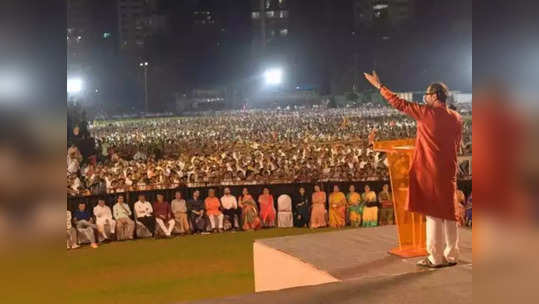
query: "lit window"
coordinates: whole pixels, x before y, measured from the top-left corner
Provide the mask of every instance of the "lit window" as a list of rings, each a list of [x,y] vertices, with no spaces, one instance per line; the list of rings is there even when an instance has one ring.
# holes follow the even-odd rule
[[[103,34],[103,38],[106,39],[111,37],[111,33],[107,32],[104,32]]]
[[[265,3],[265,7],[267,10],[270,6],[271,4],[271,1],[270,0],[266,0]]]
[[[270,18],[273,17],[274,17],[275,14],[274,11],[267,11],[266,14],[266,16]]]
[[[281,18],[287,18],[288,16],[288,11],[280,11],[279,16]]]
[[[281,29],[280,31],[280,35],[284,37],[285,35],[286,37],[288,33],[288,29],[284,28],[286,29]]]
[[[253,19],[257,19],[260,18],[260,12],[252,12],[252,17]]]

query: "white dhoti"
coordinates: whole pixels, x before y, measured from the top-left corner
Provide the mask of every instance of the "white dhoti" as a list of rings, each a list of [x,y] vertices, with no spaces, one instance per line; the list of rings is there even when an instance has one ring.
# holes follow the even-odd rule
[[[110,230],[110,231],[113,235],[115,232],[116,222],[114,219],[105,217],[98,217],[100,218],[96,218],[96,224],[98,231],[106,237],[105,230],[105,225],[109,224]]]
[[[429,255],[428,257],[431,262],[436,265],[444,264],[446,262],[457,262],[459,253],[458,242],[458,235],[457,222],[434,217],[426,216],[426,248]]]
[[[156,217],[156,222],[160,228],[165,234],[166,236],[170,236],[175,225],[175,220],[173,219],[171,219],[167,221],[168,227],[165,226],[165,221],[164,223],[163,219]]]
[[[222,214],[218,214],[220,215],[208,215],[209,221],[210,219],[211,229],[215,229],[217,228],[222,229],[223,227],[224,215]]]

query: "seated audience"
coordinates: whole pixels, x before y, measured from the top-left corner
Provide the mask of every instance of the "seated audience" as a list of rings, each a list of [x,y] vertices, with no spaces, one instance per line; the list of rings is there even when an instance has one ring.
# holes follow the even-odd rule
[[[340,190],[338,185],[333,185],[333,191],[329,197],[329,226],[333,228],[341,228],[345,226],[345,216],[346,204],[347,204],[345,196]]]
[[[293,219],[295,227],[308,227],[309,223],[310,215],[310,198],[306,193],[304,187],[299,187],[299,193],[295,197],[293,203]]]
[[[260,208],[260,217],[262,222],[262,226],[266,228],[275,226],[276,214],[273,197],[270,193],[269,188],[265,187],[262,194],[259,196],[258,201]]]
[[[380,215],[380,225],[390,225],[394,224],[394,209],[392,195],[389,191],[389,184],[384,184],[381,192],[379,193],[378,198],[381,206]]]
[[[460,227],[465,226],[465,207],[466,201],[465,194],[459,189],[457,189],[455,195],[456,195],[455,204],[455,213],[457,224]]]
[[[174,229],[175,223],[174,217],[171,210],[170,206],[168,202],[164,201],[164,195],[159,193],[156,197],[158,197],[156,201],[153,205],[153,210],[155,218],[156,223],[161,230],[165,235],[167,237],[171,237],[172,231]]]
[[[370,185],[365,185],[364,188],[365,192],[361,194],[362,202],[364,205],[362,223],[362,227],[373,227],[378,225],[378,213],[377,200],[376,193],[370,189]]]
[[[312,208],[310,220],[311,219],[310,228],[318,228],[327,226],[326,219],[326,193],[320,190],[320,185],[314,185],[314,191],[312,195]]]
[[[347,195],[348,206],[349,212],[349,216],[350,226],[355,227],[360,227],[362,218],[363,208],[364,207],[361,203],[361,197],[359,193],[355,191],[355,186],[350,184],[349,188],[349,192]]]
[[[240,228],[239,220],[241,216],[241,210],[238,206],[238,204],[235,196],[231,195],[230,188],[226,187],[224,190],[224,194],[221,198],[221,203],[223,210],[224,215],[228,216],[233,225],[234,229],[237,230]]]
[[[247,188],[242,188],[242,194],[239,198],[239,205],[242,210],[242,224],[243,222],[242,228],[246,231],[251,230],[255,230],[260,228],[261,224],[260,218],[258,216],[257,206],[255,201],[252,196],[248,192]]]
[[[117,199],[117,203],[113,207],[113,214],[117,224],[116,223],[117,240],[124,240],[128,239],[132,240],[134,238],[135,222],[131,219],[132,213],[128,204],[124,202],[124,195],[119,195]]]
[[[185,200],[183,199],[180,191],[175,191],[175,199],[171,203],[171,209],[176,223],[176,227],[180,234],[188,234],[190,231],[187,209],[187,205]]]
[[[471,227],[472,225],[472,193],[470,193],[465,208],[465,214],[466,222],[466,226]]]
[[[78,210],[73,213],[73,219],[75,222],[75,226],[79,233],[82,233],[86,239],[90,241],[92,248],[97,248],[96,238],[95,233],[97,230],[97,226],[94,224],[90,214],[86,209],[86,205],[84,202],[80,202],[78,206]]]
[[[72,217],[71,213],[68,209],[66,212],[66,216],[67,236],[67,249],[75,249],[80,247],[77,242],[77,233],[75,229],[73,228],[72,223]]]
[[[200,190],[195,190],[192,195],[192,199],[187,202],[188,206],[188,210],[190,211],[191,222],[193,226],[192,229],[194,233],[198,233],[205,232],[206,230],[207,223],[205,215],[205,209],[204,202],[199,199],[200,194]]]
[[[219,200],[215,195],[215,189],[208,189],[208,196],[205,200],[204,204],[205,204],[206,213],[210,221],[212,232],[223,232],[223,224],[224,216],[220,209],[220,204]]]
[[[93,209],[93,213],[96,219],[96,225],[98,230],[101,234],[103,236],[104,240],[108,240],[109,238],[106,233],[105,229],[105,225],[109,224],[111,235],[115,236],[116,222],[113,218],[112,213],[110,207],[106,206],[103,198],[98,198],[98,204]]]
[[[135,201],[134,207],[136,220],[144,225],[152,235],[155,233],[155,226],[156,222],[153,213],[153,209],[151,203],[147,201],[144,194],[139,194],[137,203]]]

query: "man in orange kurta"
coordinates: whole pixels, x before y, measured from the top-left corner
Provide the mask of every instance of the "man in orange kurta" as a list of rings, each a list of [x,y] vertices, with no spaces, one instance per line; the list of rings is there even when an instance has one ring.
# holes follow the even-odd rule
[[[210,188],[208,192],[208,196],[205,200],[205,205],[206,213],[210,221],[212,231],[215,232],[217,231],[222,232],[223,230],[223,224],[224,216],[220,209],[221,205],[219,199],[215,195],[215,189]]]
[[[441,83],[434,83],[429,86],[424,96],[425,105],[409,102],[399,97],[382,84],[374,71],[372,75],[365,73],[365,77],[371,84],[379,89],[381,94],[393,107],[415,119],[417,123],[417,131],[414,155],[409,173],[409,198],[405,207],[408,211],[421,213],[426,215],[426,237],[428,257],[418,263],[418,265],[434,268],[449,265],[455,265],[458,257],[458,235],[455,211],[455,204],[457,164],[457,153],[460,146],[462,127],[462,120],[460,115],[446,106],[446,102],[449,92],[446,86]]]

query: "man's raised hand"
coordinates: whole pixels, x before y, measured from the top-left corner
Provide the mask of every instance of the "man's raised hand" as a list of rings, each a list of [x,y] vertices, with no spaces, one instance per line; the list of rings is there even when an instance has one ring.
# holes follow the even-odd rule
[[[372,85],[378,89],[380,88],[381,84],[381,83],[377,74],[374,70],[373,70],[372,74],[364,73],[365,78],[372,84],[370,85]]]

